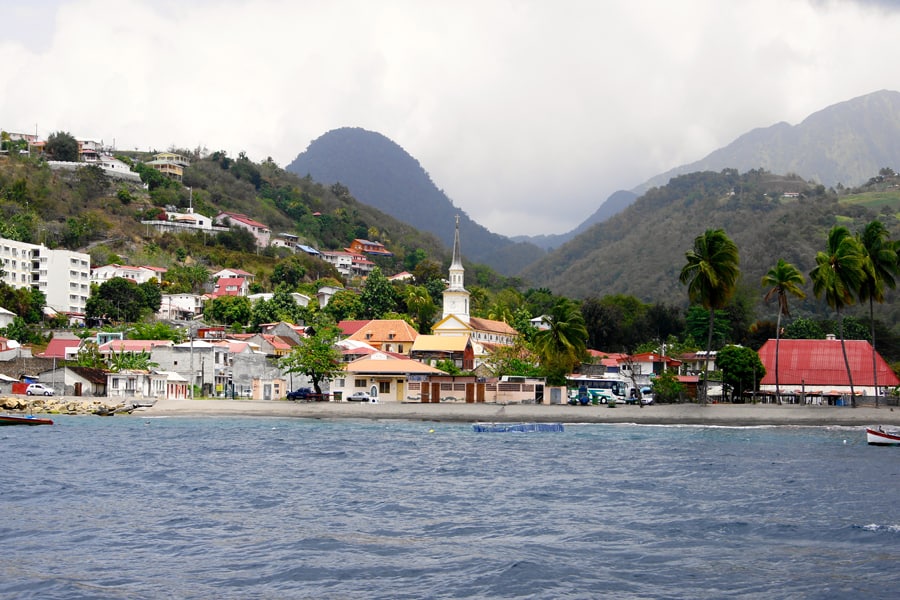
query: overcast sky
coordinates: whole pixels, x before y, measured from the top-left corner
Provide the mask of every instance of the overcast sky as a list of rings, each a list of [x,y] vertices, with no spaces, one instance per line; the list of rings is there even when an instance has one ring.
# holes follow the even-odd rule
[[[490,230],[507,235],[567,232],[583,221],[615,190],[633,188],[655,174],[701,158],[749,130],[783,121],[794,124],[823,107],[882,89],[900,90],[900,9],[888,0],[585,0],[325,1],[289,0],[39,0],[32,2],[0,0],[0,129],[48,135],[59,130],[127,149],[207,148],[286,165],[314,139],[334,128],[354,126],[376,131],[398,143],[418,161],[457,206]]]

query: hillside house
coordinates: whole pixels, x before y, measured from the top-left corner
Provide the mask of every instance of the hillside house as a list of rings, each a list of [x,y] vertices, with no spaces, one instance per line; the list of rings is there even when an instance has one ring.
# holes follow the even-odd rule
[[[387,250],[385,246],[382,243],[358,238],[352,241],[347,251],[356,254],[369,254],[381,256],[393,256],[393,253]]]
[[[154,155],[154,160],[148,162],[147,164],[151,167],[169,178],[179,181],[183,180],[184,169],[190,165],[189,160],[180,154],[169,152],[164,152]]]
[[[223,226],[243,228],[251,233],[255,239],[257,247],[265,248],[270,244],[271,230],[264,224],[258,221],[252,219],[246,215],[240,213],[226,212],[221,212],[214,218],[215,222]]]

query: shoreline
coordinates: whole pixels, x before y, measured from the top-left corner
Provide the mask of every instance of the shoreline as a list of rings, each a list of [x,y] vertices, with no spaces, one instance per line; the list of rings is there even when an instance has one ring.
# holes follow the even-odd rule
[[[264,401],[213,399],[178,400],[164,399],[156,402],[153,406],[135,409],[131,417],[275,417],[321,419],[358,419],[451,422],[465,423],[486,422],[627,423],[661,425],[763,426],[770,425],[831,426],[900,425],[900,408],[887,406],[876,408],[867,406],[859,408],[803,405],[747,404],[677,404],[644,406],[624,405],[611,408],[604,405],[588,406],[479,403],[355,403],[299,403],[283,400]]]

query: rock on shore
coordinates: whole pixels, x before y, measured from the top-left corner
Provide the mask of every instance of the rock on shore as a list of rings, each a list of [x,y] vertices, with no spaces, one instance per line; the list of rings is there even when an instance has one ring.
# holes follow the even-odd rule
[[[67,414],[71,415],[88,414],[112,414],[133,411],[133,406],[105,398],[81,398],[74,400],[70,398],[46,396],[30,397],[7,396],[0,398],[0,410],[19,412],[26,412],[42,414]]]

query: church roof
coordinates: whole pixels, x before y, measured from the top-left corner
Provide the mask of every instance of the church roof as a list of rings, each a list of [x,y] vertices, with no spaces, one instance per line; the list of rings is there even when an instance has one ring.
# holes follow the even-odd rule
[[[478,331],[497,333],[508,335],[518,335],[518,332],[512,327],[505,322],[475,317],[470,317],[469,325],[472,329]]]

